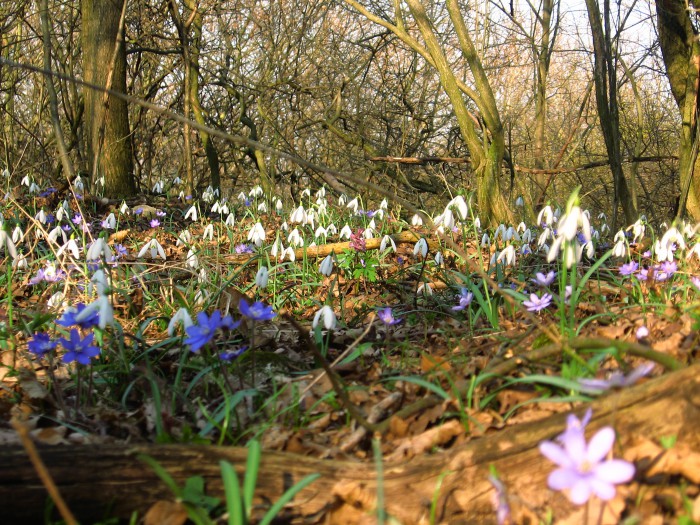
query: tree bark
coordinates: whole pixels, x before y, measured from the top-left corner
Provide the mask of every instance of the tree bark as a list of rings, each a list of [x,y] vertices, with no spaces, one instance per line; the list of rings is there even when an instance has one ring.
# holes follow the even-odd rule
[[[111,198],[120,198],[132,196],[136,191],[133,170],[132,145],[128,117],[128,107],[124,100],[111,96],[107,97],[107,104],[103,104],[104,94],[87,88],[84,93],[85,105],[85,123],[87,128],[88,158],[91,162],[97,154],[97,173],[92,174],[93,182],[103,175],[105,196]],[[123,41],[123,35],[119,34],[119,24],[124,0],[81,0],[83,63],[84,81],[107,87],[109,75],[112,71],[111,89],[126,93],[126,51]],[[115,44],[120,43],[115,57]]]
[[[538,445],[542,440],[552,439],[564,430],[566,414],[560,414],[543,420],[516,425],[455,447],[451,450],[383,466],[384,499],[387,512],[406,525],[427,523],[432,501],[436,498],[437,523],[496,523],[492,502],[494,491],[488,480],[490,466],[495,467],[509,494],[514,523],[521,523],[525,514],[543,516],[548,509],[556,520],[576,510],[563,495],[546,489],[546,478],[554,467],[539,454]],[[50,473],[72,511],[85,523],[110,515],[126,517],[136,510],[142,513],[158,500],[173,500],[172,496],[152,471],[137,456],[145,454],[155,459],[182,485],[189,476],[204,476],[208,494],[222,497],[219,462],[222,458],[232,463],[241,477],[244,473],[246,449],[233,447],[171,445],[95,446],[41,448],[40,453]],[[677,436],[676,446],[697,450],[700,445],[700,365],[693,365],[628,389],[608,395],[592,403],[593,417],[589,431],[612,425],[618,433],[615,456],[627,457],[635,452],[632,446],[642,439],[658,442],[662,436]],[[375,508],[377,480],[374,465],[359,462],[324,460],[278,452],[264,452],[262,457],[255,501],[264,508],[274,501],[290,486],[310,473],[320,473],[321,477],[297,495],[286,511],[288,518],[303,516],[338,524],[368,523]],[[7,523],[44,523],[46,493],[24,452],[18,446],[4,446],[0,451],[0,504]],[[644,474],[639,464],[636,481],[644,483]]]

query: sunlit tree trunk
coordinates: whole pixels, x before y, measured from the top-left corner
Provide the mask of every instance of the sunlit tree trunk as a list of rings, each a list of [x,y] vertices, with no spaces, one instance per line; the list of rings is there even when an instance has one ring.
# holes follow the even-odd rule
[[[114,198],[132,196],[136,191],[133,170],[132,148],[128,117],[127,104],[124,100],[109,96],[105,107],[103,93],[86,87],[84,91],[85,107],[85,118],[88,158],[92,165],[98,168],[92,175],[93,182],[103,175],[105,196]],[[118,35],[120,19],[123,4],[123,0],[81,0],[83,62],[84,80],[102,87],[107,86],[108,78],[112,72],[111,89],[126,93],[126,52],[122,35]],[[118,37],[120,42],[119,49],[115,56],[115,47]]]
[[[672,92],[680,111],[682,123],[679,152],[679,173],[681,193],[676,217],[683,217],[686,213],[695,221],[700,220],[700,178],[696,176],[698,172],[698,133],[697,122],[698,100],[698,86],[700,66],[700,44],[698,40],[698,32],[691,19],[691,11],[683,0],[656,0],[659,42]]]

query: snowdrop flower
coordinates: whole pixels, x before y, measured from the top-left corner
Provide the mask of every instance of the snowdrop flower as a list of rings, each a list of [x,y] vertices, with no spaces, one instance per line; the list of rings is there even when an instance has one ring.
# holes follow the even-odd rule
[[[183,246],[191,244],[192,238],[191,233],[187,230],[182,230],[179,234],[176,242],[176,246]]]
[[[624,257],[628,254],[628,248],[626,242],[624,231],[620,229],[617,233],[614,238],[615,243],[612,250],[612,256],[621,258]]]
[[[524,205],[524,200],[522,196],[519,196],[515,201],[515,206],[519,207],[523,207]]]
[[[423,259],[427,257],[428,249],[428,244],[425,238],[420,238],[416,244],[415,244],[413,252],[414,256],[420,255]]]
[[[481,247],[490,247],[491,244],[490,237],[487,233],[484,233],[481,240]]]
[[[213,241],[214,228],[212,222],[205,227],[202,235],[202,239],[205,240],[208,238],[211,241]]]
[[[494,242],[498,241],[499,237],[504,240],[505,240],[506,230],[506,228],[504,224],[499,224],[494,233]]]
[[[211,209],[211,213],[220,213],[221,211],[221,206],[220,201],[217,200],[214,204]]]
[[[211,186],[208,186],[205,190],[202,195],[202,200],[207,203],[211,202],[215,199],[217,194],[218,194],[218,191],[214,190]]]
[[[79,175],[75,178],[74,183],[74,185],[77,190],[82,192],[84,189],[84,184],[80,175]]]
[[[235,225],[235,217],[233,213],[229,213],[226,218],[225,223],[226,226],[231,228],[232,227]]]
[[[317,311],[312,322],[313,329],[316,329],[320,321],[324,322],[323,323],[323,327],[327,330],[334,330],[337,324],[337,320],[335,315],[332,309],[329,305],[325,305]]]
[[[362,233],[363,238],[367,240],[367,239],[371,239],[374,238],[376,232],[375,231],[372,227],[367,227]]]
[[[544,229],[538,238],[537,245],[538,243],[538,247],[542,248],[546,243],[549,238],[552,237],[552,231],[549,227],[545,227]]]
[[[23,185],[29,187],[31,183],[31,181],[29,175],[25,175],[22,179],[21,181],[21,185]]]
[[[192,205],[186,213],[184,218],[188,220],[188,218],[193,221],[197,221],[198,217],[198,213],[196,205]]]
[[[514,266],[516,262],[516,254],[514,245],[508,245],[505,249],[501,251],[496,260],[497,262],[501,262],[507,266]]]
[[[162,246],[157,240],[158,239],[153,238],[142,247],[137,256],[137,258],[141,258],[148,254],[152,259],[159,257],[166,261],[166,256],[164,250]]]
[[[116,227],[116,218],[114,214],[115,213],[111,213],[102,221],[101,226],[105,229],[115,229]]]
[[[327,226],[326,230],[328,233],[328,235],[336,235],[337,233],[337,227],[333,224],[335,223],[332,223]]]
[[[504,239],[506,242],[510,241],[514,239],[519,242],[521,240],[519,235],[517,231],[511,226],[509,226],[506,231],[504,235]]]
[[[124,215],[124,214],[128,214],[130,210],[128,206],[125,201],[123,201],[119,209],[120,213]],[[58,214],[57,217],[58,219]]]
[[[417,227],[421,226],[423,225],[423,221],[422,217],[418,214],[414,214],[412,217],[411,222],[412,226]]]
[[[417,292],[420,296],[421,292],[425,297],[431,296],[433,295],[433,291],[432,287],[430,283],[421,283],[418,288]]]
[[[32,182],[29,188],[29,193],[32,194],[36,194],[41,192],[41,189],[36,183]]]
[[[303,206],[300,205],[297,209],[296,208],[290,217],[289,222],[293,224],[305,224],[307,220],[307,214]]]
[[[266,233],[260,222],[256,222],[254,226],[251,229],[248,235],[247,240],[254,243],[256,247],[260,247],[264,242],[266,238]]]
[[[388,235],[384,235],[382,239],[380,245],[380,252],[382,252],[386,249],[388,245],[391,246],[392,251],[396,253],[396,245],[392,237]]]
[[[338,199],[338,202],[339,206],[344,206],[347,200],[347,196],[345,194],[341,194]]]
[[[321,263],[319,268],[319,272],[323,275],[327,277],[331,275],[334,266],[333,259],[332,255],[329,255],[325,257]]]
[[[322,186],[316,191],[315,196],[318,198],[316,199],[321,199],[325,198],[326,194],[326,190],[325,186]]]
[[[357,211],[359,207],[359,202],[357,197],[354,198],[345,206],[349,209],[354,213],[357,213]]]
[[[8,178],[10,177],[10,173],[8,169],[9,168],[4,168],[2,172],[2,177],[4,178]]]
[[[186,259],[186,265],[196,270],[199,266],[199,261],[195,251],[191,248],[188,252]]]
[[[267,203],[263,201],[264,202],[259,203],[257,207],[258,212],[263,213],[267,213]]]
[[[439,227],[438,229],[442,234],[446,230],[451,230],[455,226],[455,222],[454,215],[451,209],[447,208],[442,214],[436,217],[433,221],[434,225]]]
[[[450,201],[444,211],[455,209],[457,212],[457,217],[463,221],[467,219],[468,215],[468,206],[463,196],[459,194]]]
[[[301,198],[308,197],[306,198],[310,198],[311,194],[311,191],[308,187],[301,192]]]
[[[275,209],[278,214],[281,214],[283,210],[283,205],[282,200],[278,198],[275,205]]]
[[[660,262],[666,260],[670,262],[674,259],[674,244],[677,248],[685,250],[686,246],[683,236],[676,227],[669,228],[655,247],[655,252]]]
[[[65,252],[69,252],[75,260],[79,258],[79,248],[75,240],[76,239],[69,239],[66,243],[61,246],[56,253],[57,257],[62,256]]]
[[[386,198],[384,198],[381,202],[379,208],[379,209],[383,210],[387,210],[388,208],[388,203]]]
[[[282,262],[286,257],[289,261],[294,262],[296,258],[296,255],[294,249],[290,246],[289,245],[282,253],[280,259]]]
[[[273,245],[270,252],[271,257],[276,258],[277,258],[278,254],[283,253],[284,251],[284,247],[278,237],[273,244]]]
[[[262,289],[266,288],[268,284],[269,276],[268,268],[265,266],[261,266],[256,274],[255,279],[255,283],[258,288]]]
[[[256,198],[261,196],[265,193],[264,192],[261,186],[257,185],[250,190],[249,195],[251,197]]]
[[[48,236],[48,240],[52,242],[57,243],[59,235],[61,238],[63,243],[67,242],[67,236],[64,230],[59,226],[57,226],[49,232]]]
[[[237,198],[240,202],[244,202],[246,201],[248,197],[247,196],[244,192],[240,192],[237,197]]]
[[[20,270],[24,270],[28,269],[28,262],[25,256],[21,254],[18,254],[18,257],[13,259],[12,266],[14,268]]]
[[[319,226],[314,233],[314,237],[315,239],[319,239],[321,237],[325,239],[327,237],[328,233],[326,229],[319,225]]]
[[[163,184],[161,181],[157,181],[154,185],[152,189],[152,192],[158,194],[163,192]]]
[[[439,266],[443,264],[444,263],[444,259],[443,255],[441,251],[437,251],[434,257],[435,264]]]
[[[301,236],[297,228],[295,228],[290,233],[288,237],[287,241],[291,246],[298,247],[304,246],[304,240]]]
[[[576,237],[578,231],[578,227],[580,227],[586,241],[591,241],[591,228],[587,213],[584,213],[579,206],[573,206],[570,211],[561,218],[558,223],[558,234],[570,241]]]
[[[349,240],[352,235],[352,231],[350,227],[346,224],[341,230],[339,235],[339,239],[344,239],[344,238]]]
[[[632,230],[633,236],[633,243],[640,242],[643,238],[645,234],[645,226],[639,218],[633,225],[628,228]]]
[[[554,216],[551,206],[548,205],[539,212],[537,219],[537,224],[540,225],[545,224],[543,225],[550,226],[553,224]]]
[[[46,224],[47,219],[47,215],[43,208],[35,215],[35,219],[42,224]]]
[[[687,260],[691,259],[694,254],[700,261],[700,241],[699,243],[695,243],[693,247],[690,249],[686,255]]]
[[[289,230],[289,227],[287,222],[285,220],[280,227],[281,230],[286,232],[287,231]]]
[[[106,242],[104,238],[99,237],[92,243],[88,249],[86,256],[86,261],[92,261],[99,260],[103,258],[107,261],[111,261],[113,257],[113,253],[110,247]]]
[[[207,284],[209,280],[208,279],[208,273],[206,269],[205,268],[201,268],[198,274],[198,282],[202,284]]]
[[[22,241],[24,237],[24,234],[22,230],[18,224],[13,231],[12,236],[12,240],[15,245]]]
[[[522,235],[522,242],[528,244],[533,241],[533,235],[532,231],[528,228],[526,229],[525,229]]]
[[[90,318],[95,312],[99,312],[99,321],[98,326],[103,330],[109,324],[113,324],[114,320],[112,304],[106,295],[99,295],[99,297],[92,303],[86,306],[80,313],[75,316],[75,322],[80,323],[86,319]]]
[[[551,263],[555,260],[559,252],[561,245],[564,240],[564,236],[558,236],[553,242],[551,247],[547,251],[547,262]]]
[[[108,280],[106,275],[102,269],[97,269],[99,270],[95,271],[90,280],[91,284],[95,286],[98,295],[105,295],[106,292],[109,286]]]
[[[51,309],[55,309],[59,308],[63,306],[64,297],[64,293],[59,291],[55,293],[48,299],[47,303],[47,307]]]

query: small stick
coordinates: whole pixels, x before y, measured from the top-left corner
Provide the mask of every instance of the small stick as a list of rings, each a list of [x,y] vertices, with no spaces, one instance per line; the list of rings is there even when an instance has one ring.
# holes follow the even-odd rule
[[[78,522],[66,504],[45,465],[41,459],[25,425],[13,417],[11,424],[19,436],[22,444],[39,477],[44,485],[63,519],[67,525],[78,525]]]

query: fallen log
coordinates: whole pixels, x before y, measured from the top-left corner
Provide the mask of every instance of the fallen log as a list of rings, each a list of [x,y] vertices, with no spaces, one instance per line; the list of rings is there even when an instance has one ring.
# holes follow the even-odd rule
[[[564,430],[566,413],[546,419],[507,427],[446,451],[384,466],[383,477],[385,511],[405,525],[428,523],[433,500],[438,523],[495,523],[493,504],[494,490],[488,480],[489,466],[494,466],[510,494],[514,515],[544,516],[548,509],[561,518],[575,510],[564,496],[547,489],[546,479],[553,466],[539,454],[538,443],[553,438]],[[241,477],[246,461],[246,448],[230,447],[175,445],[148,445],[128,446],[100,445],[93,446],[39,447],[40,455],[68,505],[82,523],[90,523],[111,516],[127,517],[135,510],[142,515],[155,501],[173,499],[172,495],[147,465],[137,458],[141,453],[152,457],[182,485],[189,476],[199,475],[205,478],[207,494],[222,497],[219,460],[224,459],[232,463]],[[360,462],[325,460],[277,452],[263,452],[256,494],[257,504],[263,507],[275,501],[289,487],[310,473],[319,473],[321,477],[297,495],[286,511],[286,522],[357,524],[371,522],[376,505],[377,476],[374,465]],[[694,365],[618,392],[614,392],[592,403],[593,417],[589,431],[609,424],[618,432],[615,455],[625,457],[639,438],[659,442],[662,436],[676,436],[677,445],[696,452],[700,449],[700,365]],[[23,449],[15,446],[0,448],[0,504],[4,523],[44,523],[47,495]],[[633,488],[624,486],[630,501],[634,501]],[[637,483],[644,483],[642,468],[638,467]]]

